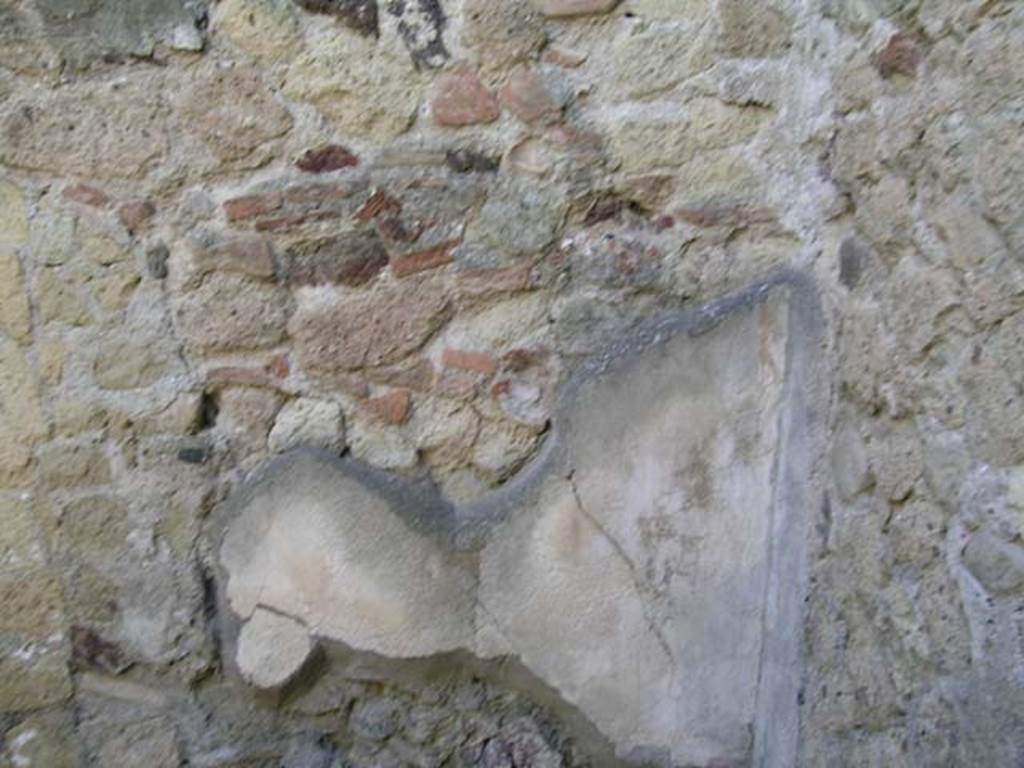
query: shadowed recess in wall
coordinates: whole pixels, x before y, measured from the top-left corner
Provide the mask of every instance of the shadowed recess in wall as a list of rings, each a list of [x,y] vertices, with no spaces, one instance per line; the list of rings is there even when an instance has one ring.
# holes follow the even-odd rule
[[[548,440],[535,460],[492,496],[470,505],[452,506],[431,485],[383,473],[354,461],[303,450],[286,455],[225,504],[221,565],[226,576],[225,599],[241,623],[234,656],[240,673],[259,688],[281,686],[302,669],[318,642],[338,641],[353,649],[401,661],[466,650],[480,659],[512,657],[614,746],[604,764],[687,765],[791,764],[796,748],[801,606],[805,585],[806,522],[818,496],[812,487],[815,432],[817,310],[812,290],[800,277],[784,275],[714,304],[651,321],[635,335],[612,343],[567,385]]]

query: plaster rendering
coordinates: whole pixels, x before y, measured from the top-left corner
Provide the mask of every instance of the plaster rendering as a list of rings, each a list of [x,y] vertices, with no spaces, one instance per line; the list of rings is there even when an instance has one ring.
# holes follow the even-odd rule
[[[542,453],[498,493],[469,505],[452,506],[431,487],[387,476],[356,461],[305,451],[284,456],[228,504],[231,517],[221,551],[228,605],[243,623],[237,665],[249,680],[260,674],[251,627],[272,610],[304,626],[309,637],[399,659],[466,650],[481,658],[514,656],[598,728],[628,765],[750,764],[762,700],[787,708],[775,687],[790,688],[798,676],[799,610],[772,605],[782,597],[794,606],[801,601],[806,509],[812,467],[797,447],[810,441],[807,398],[815,395],[805,376],[809,350],[793,349],[792,327],[799,327],[801,344],[813,345],[813,293],[804,280],[784,276],[712,306],[660,319],[592,359],[566,388]],[[778,766],[795,745],[783,732],[767,735],[774,745],[757,745]],[[266,654],[273,654],[277,638],[265,632]],[[772,561],[775,546],[790,559],[785,565]]]

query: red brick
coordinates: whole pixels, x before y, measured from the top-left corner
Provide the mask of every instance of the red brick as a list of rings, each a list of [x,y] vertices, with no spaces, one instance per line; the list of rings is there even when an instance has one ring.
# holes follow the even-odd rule
[[[361,405],[368,413],[386,423],[394,425],[404,424],[409,418],[411,409],[411,395],[409,391],[404,389],[398,389],[376,397],[365,400]]]
[[[447,348],[442,352],[442,364],[447,368],[451,368],[479,373],[490,376],[497,372],[498,362],[494,356],[488,353],[470,351]]]
[[[92,207],[102,208],[107,206],[111,199],[102,191],[92,186],[84,184],[77,184],[64,188],[62,195],[65,199]]]
[[[378,190],[373,193],[354,215],[355,220],[362,223],[367,223],[383,213],[395,216],[400,215],[402,208],[401,203],[382,190]]]
[[[135,234],[143,229],[156,212],[155,208],[149,201],[142,201],[123,204],[118,210],[118,218],[122,224],[130,234]]]
[[[282,196],[276,192],[241,196],[226,201],[222,206],[229,221],[233,222],[255,218],[278,210],[282,204]]]
[[[390,266],[392,273],[397,277],[402,277],[419,272],[439,267],[450,263],[453,259],[452,252],[457,245],[459,241],[448,241],[430,249],[415,253],[390,258]]]
[[[356,167],[359,163],[359,158],[344,147],[333,143],[324,146],[307,150],[295,163],[296,167],[303,171],[316,174],[329,172],[349,167]]]
[[[493,122],[499,117],[500,109],[497,99],[480,81],[472,71],[465,67],[459,67],[437,78],[431,100],[433,117],[436,124],[448,127],[459,127]]]

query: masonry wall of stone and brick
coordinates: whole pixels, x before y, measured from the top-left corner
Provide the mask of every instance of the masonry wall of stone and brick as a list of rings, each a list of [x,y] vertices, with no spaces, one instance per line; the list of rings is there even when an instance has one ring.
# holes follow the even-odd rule
[[[530,697],[449,659],[445,674],[383,680],[355,669],[273,699],[256,695],[222,660],[214,546],[207,513],[275,454],[309,444],[398,473],[429,476],[455,502],[477,500],[513,476],[543,443],[558,388],[597,346],[661,310],[700,306],[784,268],[808,275],[819,295],[827,333],[817,356],[829,371],[827,493],[815,516],[800,698],[803,766],[1012,766],[1024,758],[1024,8],[1011,0],[110,0],[0,0],[0,767],[86,766],[585,766],[570,729]]]

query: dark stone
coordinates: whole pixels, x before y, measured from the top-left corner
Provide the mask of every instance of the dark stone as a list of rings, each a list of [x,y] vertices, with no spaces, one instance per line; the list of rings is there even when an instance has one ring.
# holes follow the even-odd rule
[[[297,5],[312,13],[334,16],[351,29],[365,36],[377,37],[379,33],[378,9],[376,0],[293,0]]]
[[[467,149],[455,149],[446,152],[446,162],[449,168],[457,173],[474,173],[495,172],[499,166],[499,158],[486,155],[482,153]]]
[[[347,149],[339,145],[330,144],[318,148],[307,150],[295,163],[296,167],[303,171],[316,174],[329,172],[349,167],[357,166],[359,162],[358,158]]]
[[[839,280],[847,289],[853,289],[859,282],[863,274],[865,263],[869,257],[866,247],[854,237],[847,237],[841,244],[839,250]]]
[[[442,67],[450,56],[443,40],[443,31],[448,21],[438,0],[390,0],[386,8],[387,12],[398,19],[398,29],[417,69]]]
[[[281,768],[331,768],[336,765],[335,760],[337,751],[328,736],[314,733],[303,733],[294,736],[281,764]]]
[[[147,269],[150,275],[156,279],[163,279],[167,277],[168,273],[167,263],[169,256],[169,250],[165,244],[161,242],[149,248],[146,252],[146,259]]]
[[[197,464],[202,464],[208,459],[208,450],[204,447],[189,447],[179,450],[177,455],[179,460],[186,463]]]
[[[115,63],[153,56],[157,41],[169,42],[175,28],[182,25],[191,25],[201,32],[207,23],[206,2],[184,2],[180,0],[133,0],[129,5],[122,0],[35,0],[34,8],[41,23],[42,39],[59,53],[65,64],[72,69],[83,69],[98,61]]]
[[[342,284],[348,286],[358,286],[366,283],[387,266],[389,256],[375,231],[364,230],[297,243],[288,248],[284,255],[284,271],[286,279],[290,285]]]
[[[123,671],[129,666],[119,646],[104,639],[91,628],[78,625],[73,625],[70,629],[71,651],[71,659],[77,669],[97,669],[110,674],[117,674]]]
[[[349,723],[351,731],[360,738],[370,741],[381,742],[392,736],[398,729],[401,722],[402,704],[397,699],[382,697],[358,702],[353,709]]]

